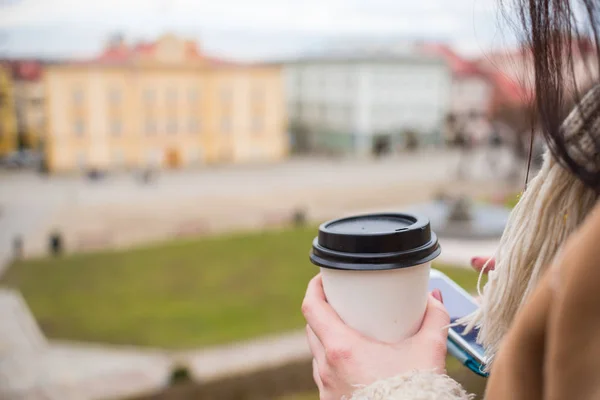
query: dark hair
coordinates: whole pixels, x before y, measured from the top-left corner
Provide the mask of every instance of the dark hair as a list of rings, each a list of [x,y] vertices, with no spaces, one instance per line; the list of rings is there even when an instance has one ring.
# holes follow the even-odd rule
[[[600,187],[600,166],[597,158],[600,153],[600,138],[593,137],[592,126],[594,121],[600,118],[600,109],[581,110],[585,134],[592,136],[590,143],[596,144],[594,151],[587,151],[584,158],[579,152],[575,156],[572,142],[568,143],[560,126],[571,106],[580,101],[582,96],[598,76],[599,56],[600,4],[599,0],[501,0],[505,14],[515,10],[522,29],[524,49],[531,52],[535,75],[535,97],[536,113],[549,147],[557,160],[588,186],[598,191]],[[593,56],[594,64],[587,71],[589,83],[577,82],[574,66],[574,57],[577,54]],[[511,20],[515,15],[507,15]]]

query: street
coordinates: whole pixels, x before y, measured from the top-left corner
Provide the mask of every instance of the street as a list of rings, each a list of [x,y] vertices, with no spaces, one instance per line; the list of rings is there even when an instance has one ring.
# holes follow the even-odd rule
[[[145,185],[132,173],[119,173],[98,181],[91,181],[79,176],[43,177],[29,172],[1,173],[0,179],[0,256],[10,257],[15,236],[23,236],[26,256],[45,252],[48,234],[55,229],[62,233],[70,250],[109,247],[117,247],[197,233],[220,232],[235,229],[251,229],[277,224],[288,219],[293,210],[302,209],[315,221],[355,211],[398,206],[426,200],[440,191],[455,187],[458,153],[446,152],[422,152],[379,160],[350,160],[298,159],[275,165],[263,165],[211,167],[199,170],[165,171],[159,173],[155,181]],[[485,154],[478,159],[474,158],[468,185],[487,187],[498,184],[486,169]],[[505,164],[510,164],[510,155],[504,154]]]

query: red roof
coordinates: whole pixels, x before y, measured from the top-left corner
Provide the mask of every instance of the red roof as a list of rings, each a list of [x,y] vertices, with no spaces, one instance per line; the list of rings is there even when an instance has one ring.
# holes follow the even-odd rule
[[[488,73],[494,83],[498,97],[506,102],[513,105],[518,105],[526,103],[530,100],[533,94],[532,91],[526,89],[525,87],[501,72]]]
[[[442,44],[425,44],[422,48],[425,52],[440,55],[446,60],[453,74],[453,75],[461,77],[472,76],[486,76],[485,72],[473,61],[467,60],[461,57],[452,50],[449,46]]]
[[[130,49],[123,46],[124,47],[110,47],[105,50],[96,60],[102,62],[124,62],[129,61],[134,54]]]
[[[14,60],[8,62],[9,67],[10,65],[12,75],[15,80],[37,81],[37,80],[41,79],[43,70],[40,62],[32,60]]]
[[[494,86],[496,102],[518,106],[523,105],[531,101],[535,95],[533,88],[521,83],[517,77],[523,75],[523,79],[527,79],[527,70],[532,72],[532,53],[528,47],[522,46],[512,50],[505,50],[493,52],[488,52],[479,60],[471,61],[463,59],[447,46],[442,44],[427,44],[422,47],[425,51],[443,56],[453,72],[454,76],[461,77],[474,75],[485,76]],[[592,41],[585,38],[572,38],[572,50],[575,57],[596,52]],[[506,68],[516,68],[516,72],[510,70],[502,70]]]
[[[505,52],[500,52],[492,54],[488,54],[485,58],[486,63],[482,63],[480,59],[473,61],[464,59],[453,51],[450,47],[442,44],[428,44],[423,46],[423,50],[430,53],[441,55],[447,62],[454,76],[460,78],[474,76],[478,76],[488,80],[494,86],[494,96],[496,104],[508,104],[516,106],[522,105],[529,101],[532,96],[532,92],[515,80],[496,68],[490,68],[490,64],[495,65],[494,60],[502,59],[511,55],[516,56],[524,56],[525,54],[521,48],[511,53]]]
[[[122,42],[107,46],[101,55],[94,59],[86,62],[87,63],[120,64],[130,62],[141,56],[143,58],[152,57],[158,46],[158,42],[142,42],[138,43],[133,46],[129,46]],[[202,61],[211,65],[221,67],[246,65],[224,59],[207,56],[201,53],[196,42],[192,40],[186,40],[184,44],[185,48],[185,58],[190,61]]]
[[[197,43],[191,40],[190,40],[186,42],[186,56],[190,58],[197,58],[202,57],[198,48]]]
[[[134,47],[133,51],[134,53],[147,55],[152,54],[156,47],[155,43],[151,43],[141,42]]]
[[[97,61],[111,63],[121,63],[134,60],[138,56],[151,56],[154,52],[156,48],[156,43],[151,43],[141,42],[131,47],[123,42],[119,42],[121,43],[109,44],[101,54],[95,59],[92,61]]]

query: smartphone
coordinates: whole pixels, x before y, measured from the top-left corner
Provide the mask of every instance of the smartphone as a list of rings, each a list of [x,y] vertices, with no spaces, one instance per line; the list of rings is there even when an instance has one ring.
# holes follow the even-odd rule
[[[450,354],[456,358],[464,365],[472,371],[481,376],[487,377],[488,374],[484,371],[486,363],[484,348],[476,342],[478,330],[474,329],[467,334],[463,334],[465,327],[464,325],[458,325],[450,328],[448,338],[448,350]],[[444,304],[450,316],[451,323],[477,310],[478,306],[473,297],[461,287],[440,271],[432,269],[430,273],[429,286],[429,290],[438,289],[441,291]]]

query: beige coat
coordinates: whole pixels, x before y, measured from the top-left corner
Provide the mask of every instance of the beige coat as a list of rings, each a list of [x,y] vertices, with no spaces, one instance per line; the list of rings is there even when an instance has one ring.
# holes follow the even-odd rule
[[[517,316],[502,344],[492,368],[486,391],[486,400],[545,400],[574,399],[579,400],[600,399],[600,206],[596,206],[593,212],[579,229],[572,235],[533,295]],[[416,371],[410,374],[379,381],[353,394],[353,400],[456,400],[469,398],[458,383],[443,375]]]

